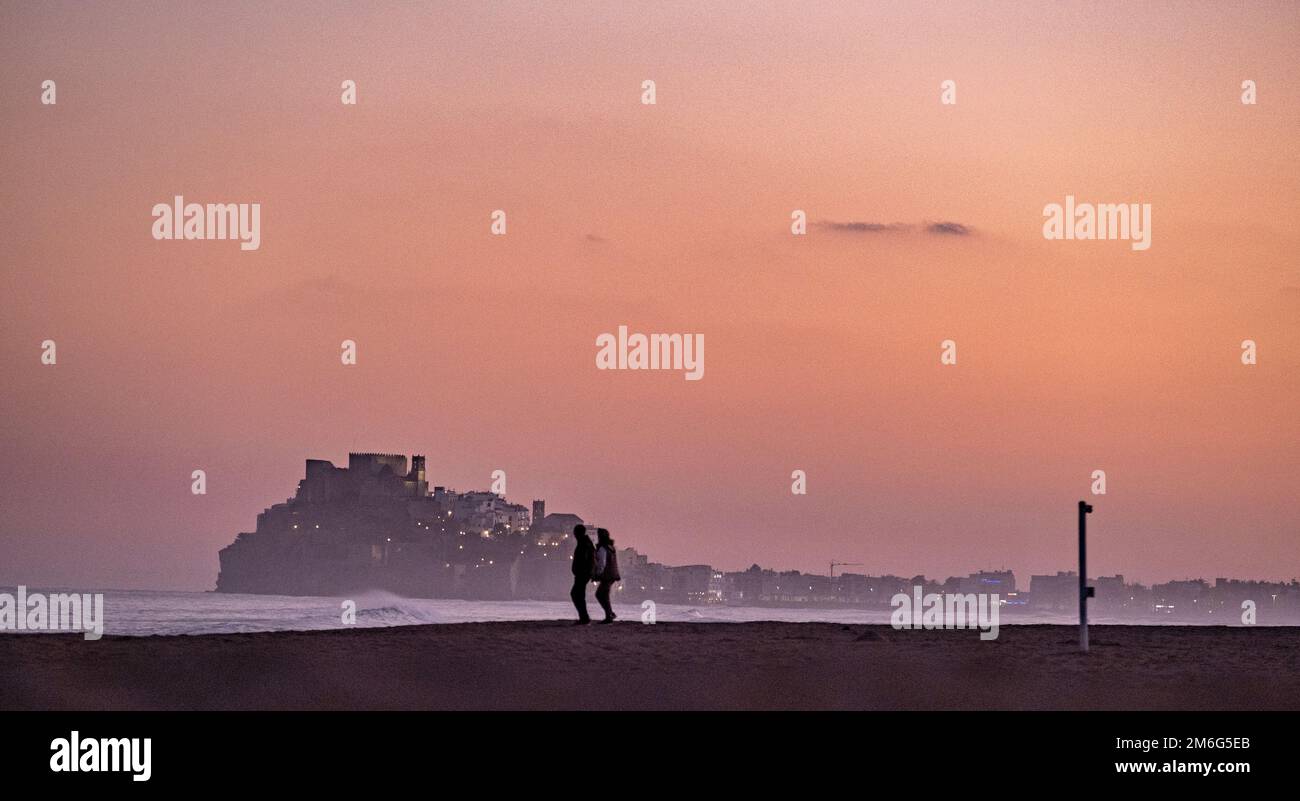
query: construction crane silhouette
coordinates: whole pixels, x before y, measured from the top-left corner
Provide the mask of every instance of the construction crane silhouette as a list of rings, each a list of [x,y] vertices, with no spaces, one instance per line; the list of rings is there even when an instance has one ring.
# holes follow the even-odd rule
[[[859,566],[864,563],[855,563],[836,561],[830,561],[830,571],[829,575],[832,579],[834,576],[834,571],[837,566]]]

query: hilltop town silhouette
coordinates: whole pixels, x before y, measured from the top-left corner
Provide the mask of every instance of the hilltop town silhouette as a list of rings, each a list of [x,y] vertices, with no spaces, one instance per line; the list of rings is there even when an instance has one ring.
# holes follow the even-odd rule
[[[458,492],[443,486],[429,486],[424,456],[392,454],[350,453],[346,469],[324,460],[309,459],[294,496],[259,513],[255,531],[241,533],[220,554],[219,592],[324,596],[379,589],[414,597],[507,600],[561,600],[568,597],[573,527],[586,521],[572,513],[547,513],[545,500],[533,500],[531,510],[491,491]],[[1078,605],[1078,579],[1075,571],[1032,576],[1027,589],[1021,589],[1011,570],[983,570],[939,582],[920,575],[909,577],[847,573],[823,575],[765,569],[755,564],[743,571],[722,571],[705,564],[670,566],[654,562],[631,547],[618,549],[623,581],[617,586],[615,603],[655,602],[700,605],[889,609],[892,597],[921,585],[927,593],[998,593],[1004,613],[1074,614]],[[1300,622],[1300,582],[1192,579],[1145,586],[1116,575],[1091,578],[1097,592],[1091,603],[1095,615],[1141,622],[1241,623],[1244,602],[1252,603],[1259,624]]]

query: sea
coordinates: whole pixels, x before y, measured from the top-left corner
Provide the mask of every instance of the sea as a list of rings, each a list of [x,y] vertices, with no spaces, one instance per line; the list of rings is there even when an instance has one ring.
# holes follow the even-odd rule
[[[490,601],[408,598],[377,590],[348,597],[310,597],[173,591],[64,589],[30,586],[27,594],[67,592],[104,593],[104,634],[131,636],[220,634],[255,632],[297,631],[496,621],[519,621],[575,619],[574,609],[568,601]],[[824,622],[846,624],[889,624],[889,609],[748,607],[715,605],[685,605],[658,603],[654,606],[654,622]],[[1078,623],[1071,615],[1015,613],[1001,615],[1001,625],[1036,623],[1065,624]],[[642,622],[647,610],[636,604],[615,605],[616,614],[624,621]],[[355,622],[345,622],[345,605],[350,601],[355,604]],[[0,587],[0,593],[16,594],[15,587]],[[599,609],[592,600],[588,607],[598,616]],[[1094,623],[1109,622],[1098,617]]]

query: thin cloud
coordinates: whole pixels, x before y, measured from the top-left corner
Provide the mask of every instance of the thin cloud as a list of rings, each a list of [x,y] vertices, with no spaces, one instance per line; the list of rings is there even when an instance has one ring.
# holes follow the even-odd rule
[[[957,222],[945,221],[929,223],[925,229],[928,234],[945,235],[968,236],[974,232],[970,227]]]
[[[904,223],[887,223],[867,221],[820,221],[814,224],[818,228],[831,231],[854,234],[912,233],[918,231],[928,235],[949,236],[972,236],[975,230],[970,226],[952,221],[928,222],[920,226]]]
[[[823,221],[814,224],[819,227],[834,231],[854,233],[874,233],[907,232],[911,230],[913,226],[903,223],[887,223],[856,221]]]

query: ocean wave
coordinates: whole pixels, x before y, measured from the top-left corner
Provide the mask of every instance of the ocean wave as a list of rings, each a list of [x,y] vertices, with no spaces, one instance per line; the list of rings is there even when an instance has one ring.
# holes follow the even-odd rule
[[[356,626],[393,626],[426,624],[440,622],[436,615],[429,613],[425,610],[392,605],[374,608],[358,608],[356,614]]]

